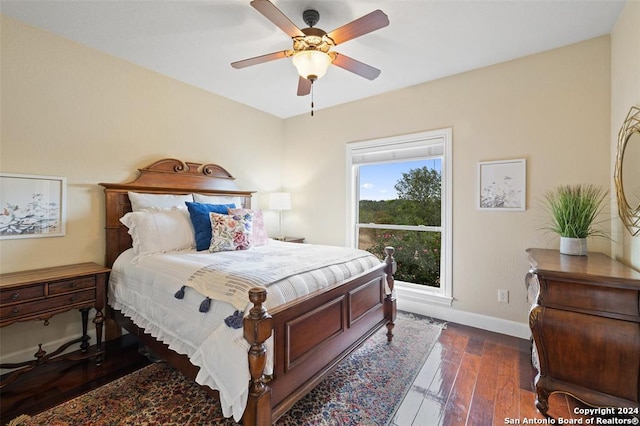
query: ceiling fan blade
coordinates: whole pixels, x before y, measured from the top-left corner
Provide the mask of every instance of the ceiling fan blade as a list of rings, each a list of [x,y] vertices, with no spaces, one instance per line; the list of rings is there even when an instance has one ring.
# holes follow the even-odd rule
[[[380,10],[376,10],[340,27],[332,31],[327,34],[334,42],[337,45],[389,25],[389,20],[387,15]]]
[[[250,4],[258,11],[287,34],[291,37],[304,36],[304,34],[293,22],[268,0],[253,0]]]
[[[297,96],[305,96],[309,94],[311,90],[312,82],[309,80],[299,75],[299,79],[297,92]]]
[[[238,61],[231,63],[231,66],[236,69],[239,69],[278,59],[285,58],[291,56],[291,52],[287,50],[281,51],[263,55],[247,59]]]
[[[380,70],[364,63],[356,60],[345,55],[334,52],[335,58],[332,63],[337,66],[361,76],[370,80],[373,80],[377,78],[381,72]]]

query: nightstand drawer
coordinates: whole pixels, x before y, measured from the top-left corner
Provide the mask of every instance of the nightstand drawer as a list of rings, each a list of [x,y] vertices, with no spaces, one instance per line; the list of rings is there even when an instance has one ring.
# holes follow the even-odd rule
[[[43,313],[65,307],[65,311],[71,306],[95,301],[95,289],[91,289],[60,296],[50,297],[45,299],[0,307],[0,321],[20,318],[29,316],[35,314]]]
[[[77,291],[83,289],[91,288],[95,286],[95,277],[93,276],[82,278],[67,280],[56,282],[49,283],[49,295],[55,295]]]
[[[8,289],[0,291],[0,303],[5,304],[18,302],[31,300],[44,297],[44,285],[40,284],[18,288]]]

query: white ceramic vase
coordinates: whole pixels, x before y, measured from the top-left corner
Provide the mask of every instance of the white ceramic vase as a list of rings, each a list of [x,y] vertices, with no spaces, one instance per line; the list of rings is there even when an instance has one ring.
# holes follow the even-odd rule
[[[587,238],[580,238],[560,237],[560,253],[569,255],[582,256],[587,255]]]

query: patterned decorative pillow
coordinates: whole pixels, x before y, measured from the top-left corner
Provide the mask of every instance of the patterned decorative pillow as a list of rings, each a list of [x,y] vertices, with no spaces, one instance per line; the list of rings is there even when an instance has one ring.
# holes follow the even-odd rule
[[[268,241],[268,236],[265,225],[264,221],[263,212],[261,209],[255,209],[229,208],[228,214],[233,215],[237,214],[242,215],[248,214],[253,214],[252,229],[252,238],[251,242],[252,246],[260,246],[266,244]]]
[[[211,212],[210,215],[212,230],[212,237],[209,249],[210,252],[241,250],[245,250],[251,247],[252,224],[253,218],[252,213],[229,215],[225,215]]]

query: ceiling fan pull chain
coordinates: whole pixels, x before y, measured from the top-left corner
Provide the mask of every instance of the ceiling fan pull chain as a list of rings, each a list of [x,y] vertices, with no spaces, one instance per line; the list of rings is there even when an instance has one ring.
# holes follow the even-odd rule
[[[313,118],[314,114],[314,89],[313,80],[311,80],[311,115]]]

